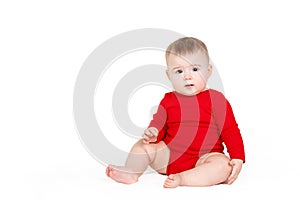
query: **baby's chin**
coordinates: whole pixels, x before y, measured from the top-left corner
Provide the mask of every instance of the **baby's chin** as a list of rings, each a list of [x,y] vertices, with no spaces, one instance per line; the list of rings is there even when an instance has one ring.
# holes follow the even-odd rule
[[[187,91],[182,91],[174,90],[181,95],[188,96],[194,96],[200,93],[200,91],[193,91],[185,92]]]
[[[202,89],[199,89],[201,90],[195,88],[191,90],[175,90],[175,92],[181,94],[179,95],[190,96],[194,96],[202,92],[207,90],[208,88],[206,87]]]

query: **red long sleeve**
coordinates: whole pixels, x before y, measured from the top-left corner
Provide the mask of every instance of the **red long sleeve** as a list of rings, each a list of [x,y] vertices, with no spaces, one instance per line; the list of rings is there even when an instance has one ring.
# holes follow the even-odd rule
[[[153,127],[157,128],[159,132],[158,135],[156,143],[157,143],[164,139],[166,134],[167,129],[167,125],[166,121],[167,119],[167,114],[165,106],[166,96],[165,96],[158,107],[156,114],[153,115],[153,119],[150,123],[149,127]]]
[[[244,161],[245,163],[245,155],[244,146],[240,130],[234,116],[232,108],[230,104],[226,98],[220,93],[215,91],[211,93],[212,104],[214,116],[216,122],[220,133],[220,139],[226,146],[231,159],[240,159]]]

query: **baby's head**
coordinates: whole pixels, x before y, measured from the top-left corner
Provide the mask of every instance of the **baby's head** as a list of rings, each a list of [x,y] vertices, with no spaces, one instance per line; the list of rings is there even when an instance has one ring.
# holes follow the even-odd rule
[[[209,57],[206,45],[201,41],[195,38],[190,37],[186,37],[179,39],[170,44],[166,51],[166,61],[168,69],[167,70],[167,75],[173,86],[176,92],[181,93],[179,94],[190,96],[195,95],[206,89],[206,84],[209,77],[211,75],[212,67],[209,62]]]

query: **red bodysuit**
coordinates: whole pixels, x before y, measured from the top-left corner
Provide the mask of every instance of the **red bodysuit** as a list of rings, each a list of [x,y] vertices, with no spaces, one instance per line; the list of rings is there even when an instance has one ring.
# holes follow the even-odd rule
[[[234,158],[245,161],[245,157],[243,141],[231,107],[229,103],[226,99],[223,94],[215,90],[210,89],[193,96],[185,96],[175,92],[166,93],[159,106],[157,113],[153,115],[153,119],[150,123],[149,127],[156,127],[159,131],[156,143],[164,141],[170,150],[170,157],[167,169],[167,175],[174,174],[193,168],[200,157],[206,153],[213,152],[218,152],[223,153],[224,148],[223,141],[232,160]]]

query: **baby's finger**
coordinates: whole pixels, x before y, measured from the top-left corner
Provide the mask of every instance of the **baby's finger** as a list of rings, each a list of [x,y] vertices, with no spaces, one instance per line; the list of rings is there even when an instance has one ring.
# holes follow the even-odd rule
[[[157,136],[158,134],[158,132],[156,128],[151,128],[147,130],[149,130],[149,131],[152,135],[153,136]]]
[[[237,179],[238,175],[237,174],[233,174],[229,177],[228,182],[229,186],[230,185]]]
[[[148,140],[150,138],[145,134],[144,133],[143,138],[144,140]]]
[[[153,134],[148,130],[147,129],[144,133],[144,135],[150,138],[151,137],[153,137]]]
[[[148,144],[150,140],[150,138],[145,135],[143,137],[143,143],[144,143]]]
[[[231,174],[229,178],[228,179],[228,183],[229,185],[233,183],[237,178],[237,171],[235,167],[234,166]]]

